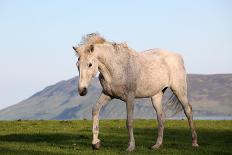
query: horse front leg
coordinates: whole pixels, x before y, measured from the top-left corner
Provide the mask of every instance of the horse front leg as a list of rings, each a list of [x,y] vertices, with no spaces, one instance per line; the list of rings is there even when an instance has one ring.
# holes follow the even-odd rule
[[[102,93],[99,98],[96,104],[93,108],[92,111],[93,125],[92,130],[93,134],[92,147],[94,149],[99,149],[100,147],[100,140],[98,139],[99,129],[99,113],[101,109],[105,104],[109,103],[109,102],[111,99],[111,97],[103,93]]]
[[[130,96],[127,101],[126,103],[127,115],[127,119],[126,124],[128,131],[129,140],[128,147],[126,150],[126,151],[130,152],[134,150],[135,148],[135,142],[133,132],[133,119],[134,103],[134,96]]]

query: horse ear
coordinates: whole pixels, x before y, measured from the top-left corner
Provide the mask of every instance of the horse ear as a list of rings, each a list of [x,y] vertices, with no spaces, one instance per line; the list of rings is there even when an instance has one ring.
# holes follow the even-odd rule
[[[76,47],[75,46],[71,47],[73,48],[77,55],[79,55],[79,53]]]

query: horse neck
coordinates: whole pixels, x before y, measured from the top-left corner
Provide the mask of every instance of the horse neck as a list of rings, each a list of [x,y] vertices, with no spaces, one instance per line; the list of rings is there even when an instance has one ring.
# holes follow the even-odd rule
[[[101,52],[98,57],[99,65],[99,71],[103,76],[106,81],[110,83],[111,83],[114,76],[115,78],[117,73],[125,74],[123,72],[128,65],[130,57],[133,55],[137,54],[136,53],[127,48],[123,48],[117,50],[113,49],[109,50],[110,49],[105,50],[101,50]]]

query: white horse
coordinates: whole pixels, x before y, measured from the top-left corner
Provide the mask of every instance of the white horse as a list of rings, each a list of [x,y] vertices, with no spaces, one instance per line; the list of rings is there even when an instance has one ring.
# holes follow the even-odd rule
[[[92,78],[100,71],[99,79],[103,89],[101,94],[97,102],[92,111],[93,123],[93,136],[92,145],[93,149],[100,149],[100,140],[98,139],[99,129],[99,113],[102,107],[108,103],[111,100],[115,98],[120,99],[126,103],[127,117],[126,125],[128,130],[129,140],[127,151],[133,151],[135,148],[135,142],[133,132],[133,122],[134,100],[136,98],[145,98],[150,97],[154,108],[156,111],[158,123],[158,135],[156,144],[151,147],[153,149],[157,149],[162,145],[165,116],[161,102],[164,91],[169,87],[172,91],[174,95],[174,98],[172,98],[173,104],[180,104],[183,108],[191,129],[192,137],[192,146],[197,148],[197,134],[193,122],[192,108],[187,97],[187,90],[186,73],[183,60],[179,54],[166,51],[162,49],[153,49],[142,52],[139,53],[130,48],[125,44],[119,44],[107,41],[98,34],[93,33],[87,35],[77,47],[73,47],[79,57],[77,62],[77,66],[79,70],[79,83],[78,90],[80,95],[82,96],[87,94],[87,88]]]

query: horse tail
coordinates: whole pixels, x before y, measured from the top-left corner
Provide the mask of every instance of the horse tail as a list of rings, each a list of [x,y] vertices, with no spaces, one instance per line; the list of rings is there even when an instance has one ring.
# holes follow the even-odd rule
[[[171,111],[172,115],[170,116],[173,116],[177,114],[183,110],[181,103],[175,94],[172,92],[171,96],[169,98],[164,104],[164,109],[165,113],[167,111]]]

